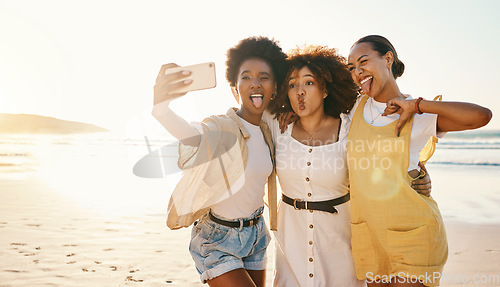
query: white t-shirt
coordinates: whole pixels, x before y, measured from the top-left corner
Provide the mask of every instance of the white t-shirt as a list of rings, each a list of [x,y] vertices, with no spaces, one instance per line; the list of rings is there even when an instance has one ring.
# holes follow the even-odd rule
[[[414,169],[419,170],[421,169],[418,165],[420,152],[431,136],[443,137],[446,133],[436,133],[437,125],[437,114],[431,114],[425,113],[423,114],[415,114],[411,131],[410,154],[408,172]],[[378,102],[374,100],[370,97],[366,102],[363,113],[365,121],[370,125],[379,127],[381,126],[385,126],[399,119],[399,114],[396,113],[391,115],[385,116],[381,115],[386,107],[386,103]],[[358,105],[362,97],[360,95],[349,115],[349,119],[351,120]]]
[[[245,218],[252,214],[255,210],[264,205],[265,185],[272,171],[273,167],[271,158],[269,148],[264,139],[260,126],[254,125],[239,117],[244,127],[249,132],[250,136],[246,143],[248,148],[248,158],[244,173],[245,181],[242,188],[227,199],[216,204],[211,207],[213,213],[222,217],[230,219],[241,218]]]

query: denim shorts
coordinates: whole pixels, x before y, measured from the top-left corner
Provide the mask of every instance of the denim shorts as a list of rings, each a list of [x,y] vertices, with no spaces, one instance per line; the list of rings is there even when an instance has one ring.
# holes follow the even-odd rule
[[[271,239],[263,218],[260,219],[256,225],[238,228],[229,227],[213,222],[206,213],[192,229],[191,240],[189,248],[202,282],[205,282],[235,269],[243,268],[249,270],[265,270],[267,261],[266,249]],[[249,220],[261,215],[263,211],[263,206],[254,212],[249,218],[229,219],[213,214],[213,215],[222,220],[231,221]]]

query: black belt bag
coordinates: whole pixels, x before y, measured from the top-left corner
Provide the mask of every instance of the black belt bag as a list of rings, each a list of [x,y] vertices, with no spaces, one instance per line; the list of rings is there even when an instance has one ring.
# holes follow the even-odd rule
[[[346,202],[350,200],[350,192],[345,195],[331,200],[323,201],[302,201],[297,199],[293,199],[289,197],[282,193],[282,201],[292,206],[297,210],[310,210],[323,211],[336,214],[338,212],[335,206]]]

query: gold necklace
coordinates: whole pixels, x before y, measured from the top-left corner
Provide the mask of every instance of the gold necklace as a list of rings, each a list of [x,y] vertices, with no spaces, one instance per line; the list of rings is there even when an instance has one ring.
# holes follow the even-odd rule
[[[373,106],[373,100],[374,102],[373,98],[370,98],[371,102],[370,100],[370,115],[372,119],[371,122],[372,125],[376,119],[381,115],[383,114],[383,111],[378,114],[374,119],[373,114],[373,109],[376,109]]]
[[[310,143],[312,142],[314,138],[313,137],[314,134],[321,129],[321,127],[325,120],[325,117],[321,122],[316,130],[312,133],[308,133],[302,124],[302,123],[299,118],[299,121],[300,125],[304,132],[306,133],[307,137],[307,142]]]

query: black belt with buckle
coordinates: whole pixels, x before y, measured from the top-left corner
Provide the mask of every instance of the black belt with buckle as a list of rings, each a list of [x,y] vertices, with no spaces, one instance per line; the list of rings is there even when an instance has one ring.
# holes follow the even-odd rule
[[[209,211],[209,216],[211,220],[217,223],[225,226],[234,228],[245,227],[256,225],[261,217],[261,215],[259,215],[252,219],[248,220],[244,220],[241,225],[240,221],[228,221],[220,219],[216,217],[210,212]]]
[[[293,199],[289,197],[282,193],[282,201],[292,206],[297,210],[312,210],[323,211],[336,214],[338,212],[335,206],[346,202],[350,200],[350,192],[345,195],[331,200],[321,201],[302,201],[297,199]]]

